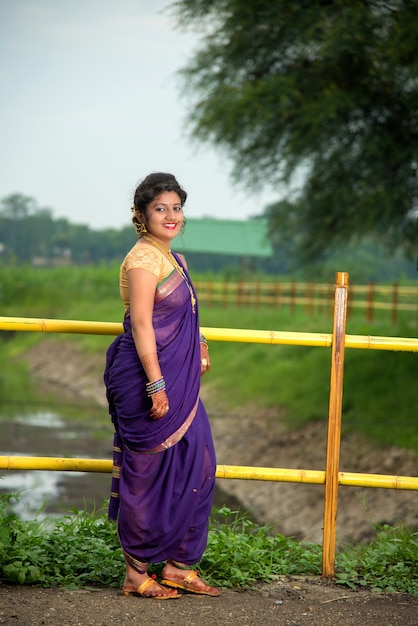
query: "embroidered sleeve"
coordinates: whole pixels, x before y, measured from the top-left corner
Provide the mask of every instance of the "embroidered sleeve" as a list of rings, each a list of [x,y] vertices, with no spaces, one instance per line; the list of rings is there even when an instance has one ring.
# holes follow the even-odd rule
[[[134,246],[125,259],[124,264],[126,273],[127,272],[132,269],[140,268],[149,270],[151,272],[159,278],[161,273],[161,254],[149,247],[145,249],[141,246]]]
[[[120,295],[126,311],[130,304],[130,297],[127,272],[132,269],[138,268],[147,270],[154,274],[160,282],[173,271],[173,267],[160,251],[149,246],[138,242],[127,254],[120,268]]]

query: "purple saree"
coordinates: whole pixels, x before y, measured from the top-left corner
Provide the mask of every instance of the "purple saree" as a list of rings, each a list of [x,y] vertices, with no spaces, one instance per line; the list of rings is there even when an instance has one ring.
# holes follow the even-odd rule
[[[115,429],[113,473],[109,517],[118,521],[118,532],[122,547],[129,561],[138,569],[141,563],[157,562],[172,559],[192,565],[199,561],[206,547],[209,516],[215,484],[216,459],[208,417],[199,396],[200,386],[200,351],[198,314],[193,312],[188,288],[178,271],[174,270],[157,288],[154,305],[153,319],[160,367],[165,380],[170,409],[164,418],[155,421],[150,417],[151,401],[146,394],[145,387],[147,379],[137,354],[132,335],[129,315],[125,316],[123,334],[117,337],[108,349],[104,376],[110,413]]]

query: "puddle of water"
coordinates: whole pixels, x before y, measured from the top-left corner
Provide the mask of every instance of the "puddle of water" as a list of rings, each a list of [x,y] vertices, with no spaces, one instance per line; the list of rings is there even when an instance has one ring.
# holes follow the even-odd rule
[[[26,426],[40,427],[44,427],[52,429],[65,428],[65,423],[61,417],[57,414],[52,412],[46,411],[39,411],[34,413],[26,415],[18,415],[13,419],[13,423],[22,424]]]
[[[69,417],[56,411],[37,409],[33,411],[23,409],[14,417],[1,416],[2,446],[1,456],[36,456],[78,458],[96,458],[111,459],[113,433],[110,421],[105,415],[98,415],[97,410],[90,407],[77,406],[73,412],[76,417]],[[11,503],[11,509],[23,519],[42,519],[48,516],[59,514],[68,514],[74,509],[91,511],[99,509],[108,497],[110,489],[111,475],[79,472],[31,470],[0,470],[0,493],[8,493],[19,494],[19,500]]]
[[[62,490],[62,479],[68,479],[67,472],[35,471],[12,471],[0,477],[0,491],[8,493],[19,494],[19,499],[11,504],[14,512],[22,519],[27,520],[36,518],[40,520],[48,516],[43,506],[53,497],[58,497]],[[75,471],[72,475],[82,476],[83,474]]]

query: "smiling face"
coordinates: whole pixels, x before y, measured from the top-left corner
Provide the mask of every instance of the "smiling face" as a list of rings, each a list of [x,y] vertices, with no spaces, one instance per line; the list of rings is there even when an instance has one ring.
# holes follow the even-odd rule
[[[181,200],[176,191],[165,191],[155,198],[147,207],[146,214],[141,214],[140,217],[145,224],[150,235],[165,246],[170,247],[171,242],[180,232],[184,222],[184,218]]]

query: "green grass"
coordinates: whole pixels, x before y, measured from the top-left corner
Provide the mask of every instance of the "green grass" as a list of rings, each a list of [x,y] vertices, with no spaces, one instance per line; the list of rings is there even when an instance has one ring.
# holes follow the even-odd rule
[[[121,587],[124,574],[124,561],[113,522],[108,521],[103,510],[91,514],[81,511],[73,511],[70,515],[54,519],[23,521],[7,510],[15,495],[2,495],[0,499],[0,580],[20,584],[34,584],[45,587],[84,588],[102,586]],[[198,565],[203,577],[212,583],[224,588],[249,587],[258,582],[270,582],[281,576],[304,575],[321,576],[322,550],[319,544],[303,543],[273,532],[271,528],[254,523],[243,514],[224,507],[212,513],[208,543],[203,559]],[[418,543],[416,534],[406,530],[386,526],[376,529],[376,538],[369,545],[349,546],[336,556],[336,582],[352,588],[364,587],[383,592],[405,592],[418,597]],[[162,564],[155,564],[149,573],[161,574]]]

